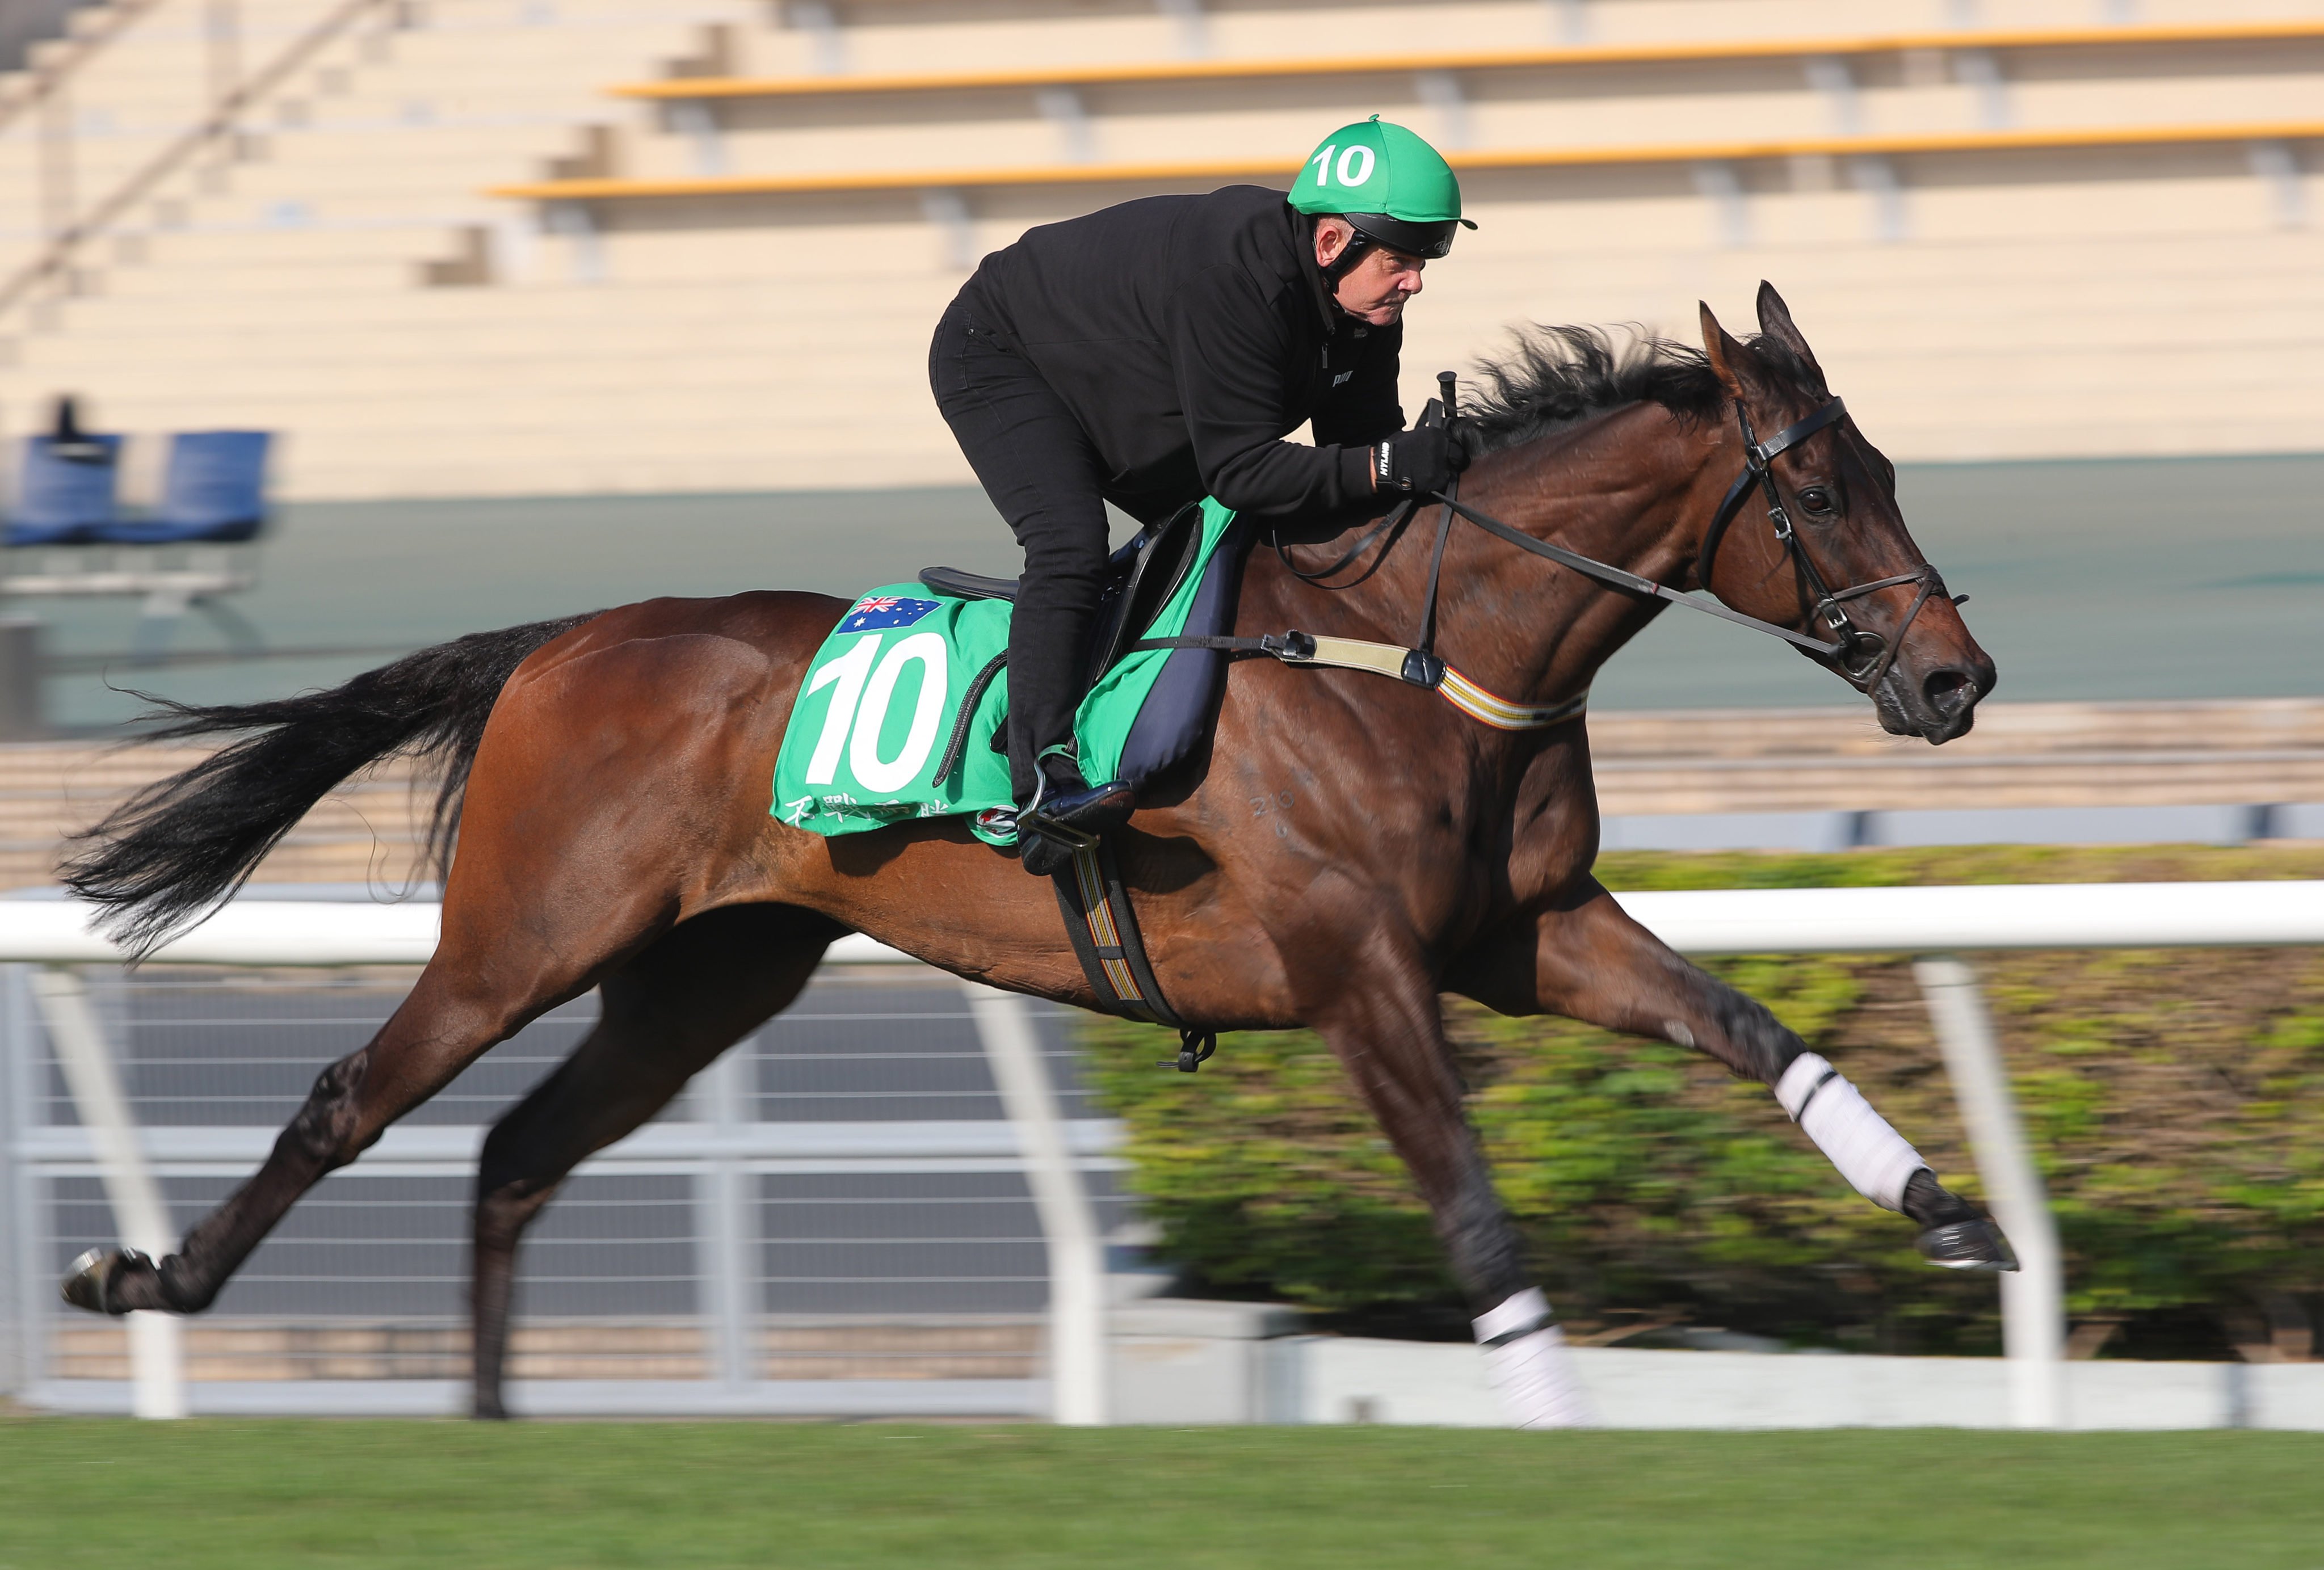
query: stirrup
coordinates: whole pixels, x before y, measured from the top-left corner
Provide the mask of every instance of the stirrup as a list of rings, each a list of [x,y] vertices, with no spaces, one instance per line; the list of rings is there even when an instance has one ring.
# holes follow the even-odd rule
[[[1127,820],[1134,806],[1134,795],[1127,783],[1117,779],[1093,785],[1084,776],[1070,744],[1060,744],[1043,749],[1037,762],[1038,785],[1034,799],[1019,813],[1017,821],[1020,837],[1028,831],[1073,853],[1095,848],[1103,831]],[[1041,767],[1054,757],[1070,765],[1078,787],[1059,789],[1059,782]],[[1093,826],[1085,826],[1075,819],[1093,820]]]
[[[1054,813],[1037,804],[1018,815],[1019,858],[1028,871],[1044,877],[1062,873],[1074,858],[1095,851],[1104,832],[1126,822],[1135,804],[1130,792],[1119,781],[1071,793],[1059,799],[1065,810]]]
[[[1019,813],[1016,821],[1020,844],[1027,833],[1072,852],[1095,849],[1100,841],[1100,836],[1048,815],[1035,807],[1028,807]]]
[[[1094,850],[1100,842],[1098,837],[1064,824],[1020,814],[1019,821],[1018,857],[1025,871],[1036,877],[1053,877],[1065,872],[1079,856]]]

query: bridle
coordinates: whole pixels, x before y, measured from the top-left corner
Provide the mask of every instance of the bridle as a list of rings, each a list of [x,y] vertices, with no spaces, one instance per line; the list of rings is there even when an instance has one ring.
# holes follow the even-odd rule
[[[1939,570],[1928,563],[1914,573],[1890,576],[1833,592],[1799,539],[1771,470],[1773,458],[1846,418],[1845,399],[1835,396],[1814,411],[1761,444],[1739,399],[1734,408],[1745,446],[1745,468],[1727,491],[1707,529],[1694,565],[1697,583],[1709,591],[1717,553],[1728,528],[1756,484],[1765,492],[1770,525],[1794,569],[1803,597],[1812,600],[1813,612],[1832,633],[1832,640],[1817,650],[1834,658],[1845,678],[1868,694],[1888,673],[1920,611],[1933,596],[1949,595]],[[1847,602],[1887,588],[1916,583],[1918,590],[1901,622],[1886,640],[1855,625],[1844,607]],[[1861,666],[1851,665],[1851,656],[1864,658]]]
[[[1422,620],[1406,666],[1405,680],[1433,686],[1443,679],[1443,663],[1434,652],[1441,571],[1452,523],[1459,517],[1511,544],[1622,591],[1661,599],[1779,638],[1833,663],[1847,680],[1868,695],[1889,673],[1917,616],[1931,599],[1942,594],[1958,605],[1969,597],[1950,595],[1934,565],[1833,592],[1798,537],[1771,470],[1772,459],[1846,417],[1845,400],[1836,397],[1764,443],[1758,441],[1739,399],[1734,407],[1745,445],[1745,468],[1724,495],[1707,529],[1694,565],[1696,582],[1708,591],[1719,546],[1755,486],[1765,491],[1770,525],[1792,565],[1803,595],[1833,636],[1824,638],[1751,616],[1530,536],[1458,500],[1458,474],[1446,490],[1402,502],[1333,564],[1313,574],[1296,566],[1279,534],[1273,543],[1286,568],[1300,580],[1325,589],[1351,589],[1375,573],[1419,506],[1433,502],[1443,508],[1433,550]],[[1893,636],[1886,639],[1855,624],[1845,607],[1849,601],[1908,583],[1919,589]],[[1337,584],[1322,582],[1350,565],[1385,536],[1379,556],[1354,580]],[[1441,375],[1443,418],[1454,420],[1452,377]]]

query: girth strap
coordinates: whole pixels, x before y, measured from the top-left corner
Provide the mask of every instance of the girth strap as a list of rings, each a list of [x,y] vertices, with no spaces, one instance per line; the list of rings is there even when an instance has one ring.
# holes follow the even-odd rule
[[[1190,1074],[1216,1051],[1216,1032],[1190,1026],[1170,1007],[1150,968],[1133,908],[1110,840],[1076,849],[1068,866],[1055,875],[1055,887],[1067,933],[1100,1008],[1139,1021],[1177,1029],[1182,1048],[1173,1066]]]

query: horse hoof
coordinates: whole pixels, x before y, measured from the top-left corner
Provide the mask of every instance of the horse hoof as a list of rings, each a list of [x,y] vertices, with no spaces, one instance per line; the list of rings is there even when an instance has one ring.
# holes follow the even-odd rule
[[[86,1311],[111,1317],[128,1313],[133,1306],[122,1300],[120,1290],[124,1274],[141,1268],[152,1273],[155,1270],[151,1259],[133,1248],[113,1251],[92,1248],[75,1259],[61,1287],[63,1300]]]
[[[1932,1264],[1950,1270],[1992,1272],[2016,1272],[2020,1266],[2005,1235],[1992,1220],[1981,1217],[1927,1228],[1917,1240],[1920,1252]]]

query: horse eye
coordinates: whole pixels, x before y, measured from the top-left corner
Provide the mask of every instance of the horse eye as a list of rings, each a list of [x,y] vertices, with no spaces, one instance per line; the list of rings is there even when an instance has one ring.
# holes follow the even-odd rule
[[[1833,510],[1832,494],[1829,490],[1821,486],[1812,486],[1800,491],[1800,500],[1803,506],[1811,512],[1828,513]]]

